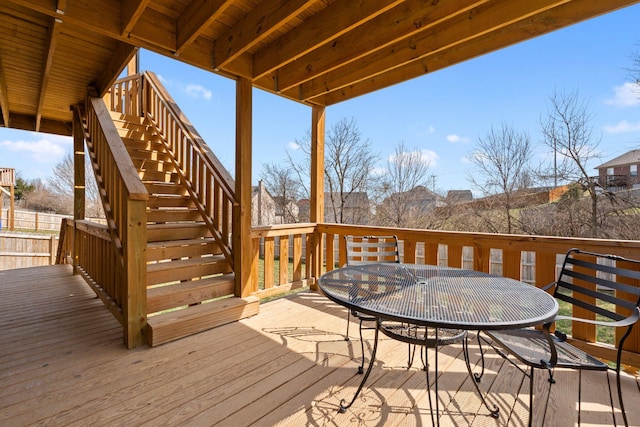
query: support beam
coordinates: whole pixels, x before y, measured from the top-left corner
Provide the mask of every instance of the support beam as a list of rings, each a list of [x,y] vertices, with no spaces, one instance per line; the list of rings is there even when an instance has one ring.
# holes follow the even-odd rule
[[[73,132],[74,166],[74,220],[85,220],[85,162],[84,139],[84,133],[80,115],[79,107],[73,108]]]
[[[428,56],[435,56],[449,49],[455,56],[455,49],[462,48],[477,38],[490,34],[500,33],[502,29],[509,25],[523,20],[527,22],[536,15],[546,13],[552,8],[557,7],[562,0],[541,0],[528,3],[526,8],[521,5],[512,6],[511,3],[488,3],[477,7],[467,14],[463,14],[429,27],[428,31],[423,31],[413,37],[410,42],[403,40],[397,42],[384,49],[367,55],[351,63],[347,67],[341,66],[319,77],[302,85],[302,91],[305,97],[311,98],[328,90],[333,91],[373,77],[383,71],[389,71]]]
[[[42,65],[41,82],[39,98],[36,114],[35,130],[40,132],[40,125],[45,97],[47,91],[50,74],[59,34],[61,29],[62,19],[58,17],[51,19],[51,22],[49,26],[47,38],[47,46],[45,50],[46,54]],[[57,13],[61,16],[64,14],[64,10],[57,9]],[[66,2],[59,1],[59,5],[66,3]]]
[[[278,70],[280,88],[283,92],[300,84],[336,69],[400,41],[407,45],[411,45],[408,39],[426,31],[437,24],[448,20],[456,16],[466,16],[469,10],[488,0],[461,0],[454,2],[440,2],[434,3],[421,0],[410,0],[371,20],[327,44],[300,58],[295,62],[283,67]],[[452,32],[458,30],[452,28],[447,31]]]
[[[109,61],[105,66],[100,76],[94,85],[99,97],[103,97],[117,79],[121,73],[136,54],[138,51],[138,47],[124,43],[119,43]]]
[[[4,69],[2,63],[2,58],[0,54],[0,109],[2,113],[1,117],[3,121],[3,125],[6,127],[10,127],[10,117],[9,104],[7,90],[6,78],[4,73]]]
[[[121,19],[122,17],[121,35],[126,37],[132,30],[138,21],[144,10],[150,2],[150,0],[127,0],[122,2]]]
[[[254,78],[260,78],[282,66],[299,58],[316,48],[328,43],[360,25],[386,12],[393,7],[403,2],[405,0],[369,0],[362,2],[335,2],[308,19],[303,26],[296,27],[261,50],[254,55]]]
[[[41,119],[40,124],[40,132],[48,133],[66,136],[72,136],[72,125],[70,122],[54,121],[53,120]],[[36,131],[36,116],[31,116],[11,113],[9,117],[9,121],[11,125],[11,128],[30,131]]]
[[[310,222],[315,223],[320,223],[324,221],[324,159],[325,137],[325,108],[320,106],[313,106],[312,111],[311,150],[310,199]],[[315,233],[312,250],[312,274],[314,278],[319,278],[322,272],[323,257],[322,256],[322,239],[320,233]]]
[[[222,68],[281,28],[302,12],[316,0],[266,0],[230,28],[216,40],[213,56],[214,68]]]
[[[179,55],[194,42],[207,27],[221,16],[226,11],[233,1],[231,0],[193,0],[177,20],[177,38],[175,55]]]
[[[252,86],[251,81],[245,78],[238,78],[236,82],[236,133],[235,190],[237,203],[233,208],[233,245],[235,281],[235,296],[240,297],[250,296],[252,292],[252,261],[251,256],[252,250],[251,231],[252,159]]]

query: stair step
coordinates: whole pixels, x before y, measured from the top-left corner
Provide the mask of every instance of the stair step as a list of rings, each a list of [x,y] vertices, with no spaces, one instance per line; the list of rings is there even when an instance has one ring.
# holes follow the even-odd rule
[[[212,238],[199,239],[190,239],[154,242],[147,245],[147,261],[155,261],[171,259],[180,259],[186,257],[194,257],[208,254],[215,255],[221,254],[218,243]]]
[[[204,279],[182,282],[175,284],[151,288],[147,291],[147,309],[148,313],[154,313],[183,306],[190,305],[225,296],[233,295],[234,289],[234,274],[228,274]]]
[[[128,150],[140,150],[147,151],[164,152],[166,149],[163,143],[154,135],[148,134],[143,134],[146,136],[143,138],[129,138],[125,136],[121,136],[124,143]]]
[[[189,207],[193,207],[193,203],[189,195],[156,194],[150,194],[147,204],[148,208],[173,207],[182,207],[184,208]]]
[[[182,310],[178,310],[149,317],[145,333],[150,347],[174,340],[255,315],[259,312],[259,298],[251,296],[244,298],[233,297],[189,307]]]
[[[119,112],[109,110],[110,116],[114,122],[123,122],[140,125],[144,124],[144,117],[139,116],[135,115],[130,115]]]
[[[221,274],[231,273],[231,269],[226,259],[220,255],[198,257],[147,264],[147,286],[149,286],[176,281],[188,280]]]
[[[151,160],[140,158],[135,158],[130,156],[133,164],[139,170],[151,171],[156,172],[166,172],[170,173],[175,171],[174,165],[170,161],[156,160]]]
[[[169,154],[167,152],[154,149],[142,149],[133,147],[128,149],[129,154],[132,159],[140,160],[153,161],[160,161],[168,163],[171,163],[171,159]]]
[[[195,209],[182,209],[179,208],[175,209],[152,209],[147,212],[147,223],[165,223],[188,222],[202,222],[202,217],[199,211]]]
[[[169,182],[178,182],[179,177],[177,173],[173,172],[163,172],[148,170],[139,170],[138,175],[141,179],[143,181]]]
[[[186,190],[182,186],[177,183],[169,182],[165,182],[145,181],[144,184],[149,194],[156,195],[166,194],[167,195],[171,194],[174,195],[186,195]]]
[[[147,242],[155,242],[175,240],[192,239],[203,237],[211,237],[211,234],[206,225],[202,223],[169,223],[165,224],[147,224]]]

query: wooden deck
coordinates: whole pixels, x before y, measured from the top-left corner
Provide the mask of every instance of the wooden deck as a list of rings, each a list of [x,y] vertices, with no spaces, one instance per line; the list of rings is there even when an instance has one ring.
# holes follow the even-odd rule
[[[431,425],[424,373],[416,368],[406,370],[407,346],[384,338],[378,350],[379,357],[361,397],[347,414],[337,414],[339,400],[351,397],[361,377],[356,372],[360,354],[358,340],[344,341],[346,311],[314,292],[262,304],[260,315],[157,347],[125,350],[120,326],[79,276],[71,276],[69,265],[0,271],[0,424],[4,426],[49,425],[81,426],[232,425],[341,425]],[[500,419],[491,419],[471,387],[458,345],[442,348],[439,398],[444,411],[440,419],[441,426],[521,426],[527,423],[528,383],[519,372],[490,352],[489,371],[480,386],[500,408]],[[578,374],[558,371],[544,425],[563,426],[578,425]],[[581,425],[611,425],[606,378],[603,373],[582,373]],[[624,393],[631,425],[640,426],[640,390],[636,378],[625,377]],[[536,394],[544,397],[547,383],[544,375],[537,375]],[[544,405],[536,401],[535,425],[541,425]],[[478,358],[477,348],[472,348],[474,360]]]

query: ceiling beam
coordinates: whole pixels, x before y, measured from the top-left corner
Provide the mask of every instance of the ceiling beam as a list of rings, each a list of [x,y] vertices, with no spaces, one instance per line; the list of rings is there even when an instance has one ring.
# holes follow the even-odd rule
[[[358,82],[323,94],[307,100],[311,103],[318,103],[324,105],[331,105],[366,94],[371,92],[372,88],[385,88],[447,67],[506,47],[597,16],[634,3],[627,0],[612,0],[605,4],[596,0],[584,2],[565,2],[552,9],[548,9],[522,20],[513,21],[509,24],[495,31],[485,33],[464,43],[451,46],[423,56],[419,57],[387,72],[369,77]]]
[[[335,2],[330,5],[305,21],[304,25],[300,25],[285,34],[254,55],[254,79],[260,78],[280,67],[337,38],[358,26],[376,17],[406,0],[368,0],[363,2]]]
[[[460,15],[439,24],[407,40],[402,40],[393,44],[382,50],[374,52],[351,63],[347,66],[337,68],[311,81],[305,82],[298,90],[304,98],[309,98],[350,85],[435,53],[453,46],[460,45],[485,34],[497,30],[517,21],[524,20],[564,3],[567,0],[539,0],[532,2],[525,0],[502,0],[498,2],[487,3],[471,10],[468,14]]]
[[[72,136],[72,127],[70,122],[59,121],[46,119],[41,119],[40,124],[40,132],[48,133],[66,136]],[[9,119],[11,124],[11,128],[15,129],[31,131],[36,131],[36,117],[32,116],[12,113]]]
[[[2,65],[2,58],[0,55],[0,109],[2,112],[2,116],[3,124],[6,128],[10,126],[9,117],[9,105],[7,89],[6,78],[4,73],[4,69]]]
[[[100,97],[103,97],[117,79],[121,73],[139,49],[135,46],[120,42],[113,53],[108,63],[104,68],[102,73],[93,85]]]
[[[130,33],[138,21],[150,1],[151,0],[128,0],[122,1],[121,14],[121,35],[126,36]]]
[[[224,13],[233,2],[233,0],[193,0],[178,18],[176,23],[177,31],[177,38],[175,55],[179,55],[197,39],[204,30]]]
[[[39,99],[36,111],[35,131],[40,131],[40,125],[45,98],[47,91],[50,74],[54,56],[62,24],[62,17],[64,14],[64,6],[67,0],[59,0],[56,12],[59,17],[52,18],[48,29],[47,38],[47,45],[45,49],[45,53],[44,60],[42,65],[41,82],[39,94]]]
[[[454,2],[426,2],[422,0],[410,0],[371,20],[327,44],[298,59],[295,63],[290,63],[277,70],[277,78],[280,91],[287,91],[307,81],[350,63],[371,53],[382,49],[399,40],[405,40],[429,29],[446,20],[461,14],[465,16],[473,7],[483,4],[488,0],[458,0]]]
[[[254,9],[237,22],[234,26],[230,28],[216,40],[213,54],[214,68],[221,69],[238,57],[265,39],[270,35],[284,26],[306,9],[317,0],[267,0],[262,2]]]

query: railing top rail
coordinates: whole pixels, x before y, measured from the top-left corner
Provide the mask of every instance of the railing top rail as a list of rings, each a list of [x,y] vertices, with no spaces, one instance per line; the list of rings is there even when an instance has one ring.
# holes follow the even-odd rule
[[[234,188],[235,186],[234,180],[206,143],[187,119],[171,96],[158,84],[156,75],[150,71],[145,71],[144,75],[147,82],[164,100],[171,115],[184,134],[188,136],[200,152],[208,165],[217,175],[220,180],[222,188],[228,198],[235,202]]]
[[[107,143],[113,155],[116,166],[121,176],[128,194],[132,200],[148,200],[149,196],[145,187],[138,175],[135,167],[123,143],[104,103],[101,98],[91,97],[90,103],[102,130]]]

